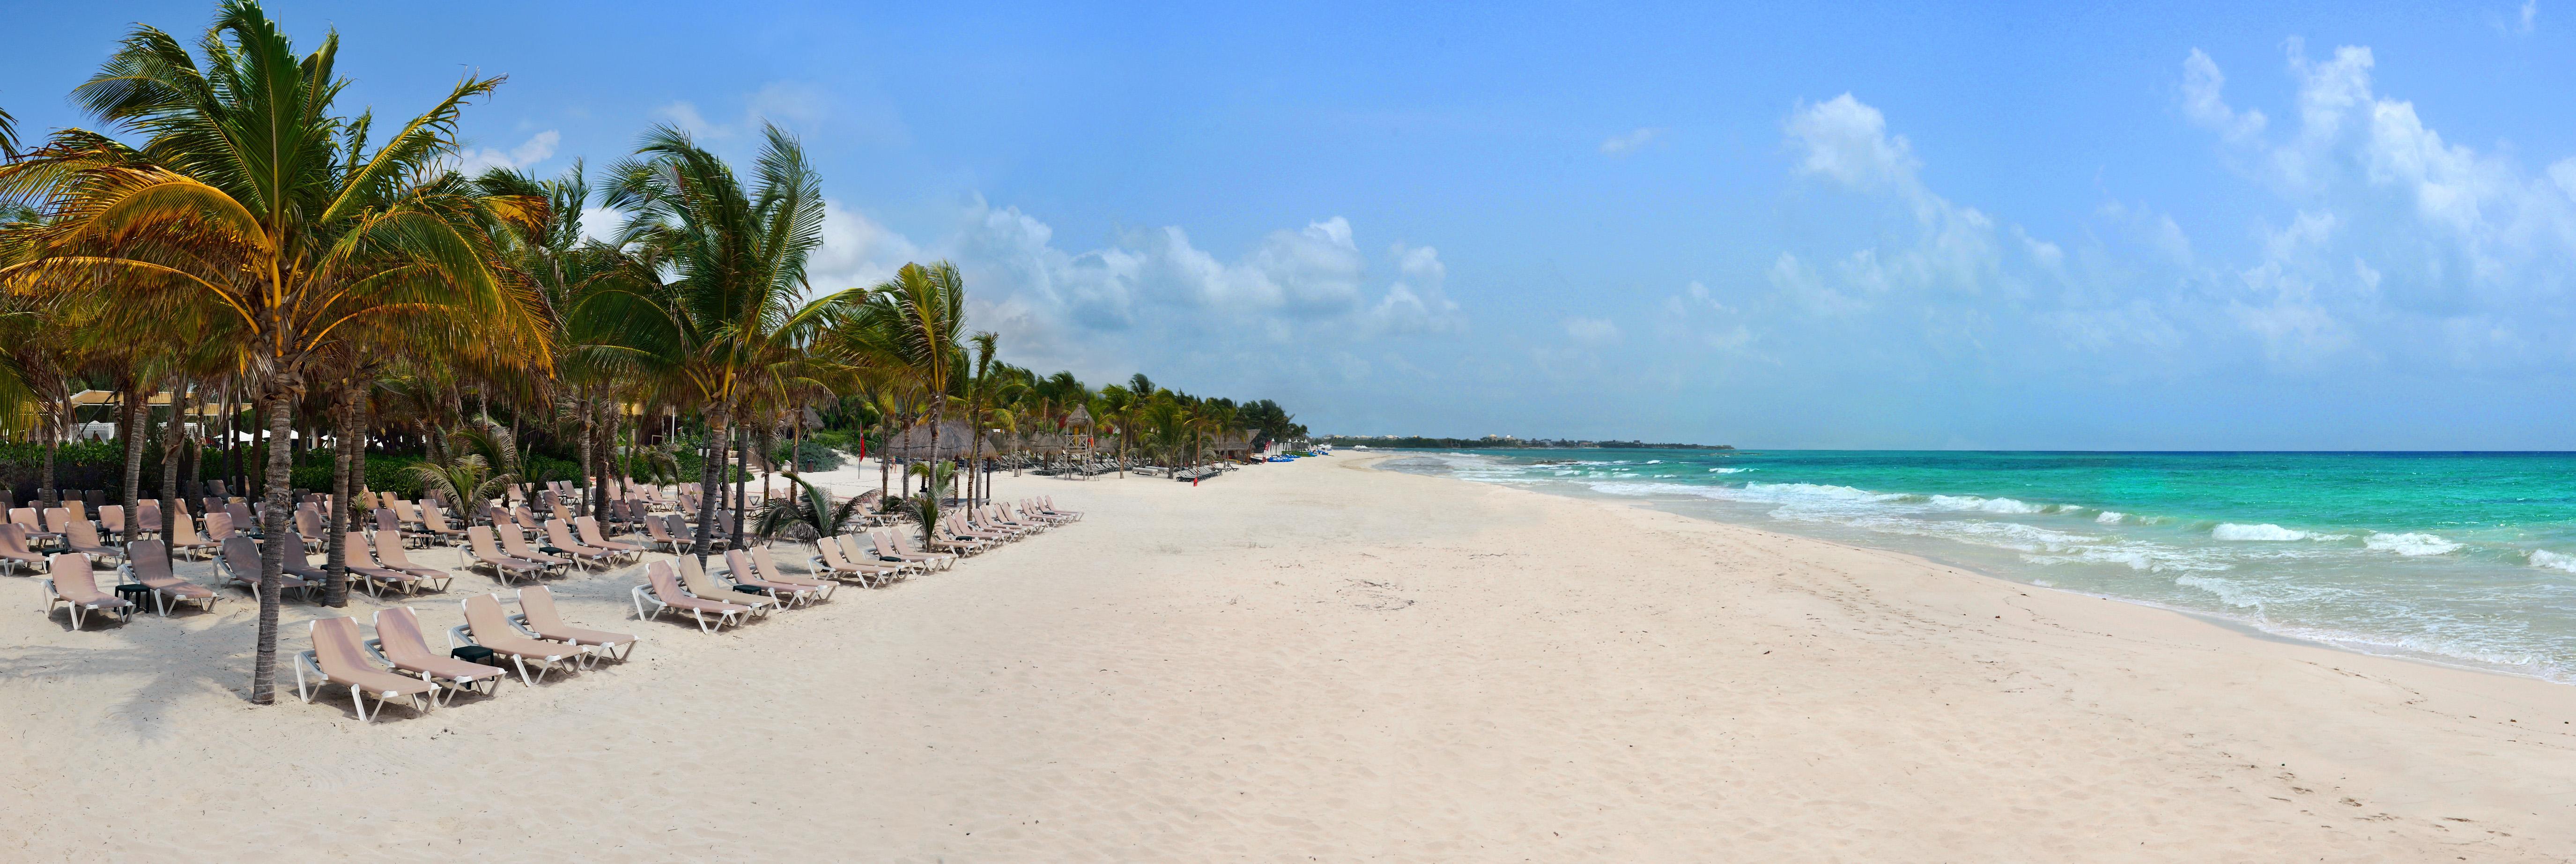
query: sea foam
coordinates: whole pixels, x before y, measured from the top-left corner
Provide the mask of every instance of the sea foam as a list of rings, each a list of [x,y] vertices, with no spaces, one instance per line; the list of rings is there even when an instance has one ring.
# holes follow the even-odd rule
[[[2114,511],[2104,510],[2094,518],[2097,523],[2108,525],[2121,523],[2125,519],[2126,514]]]
[[[2389,552],[2408,557],[2446,554],[2463,548],[2463,544],[2447,540],[2435,535],[2423,533],[2375,533],[2365,539],[2365,547],[2374,551]]]
[[[2211,536],[2216,540],[2277,542],[2306,540],[2325,541],[2349,539],[2350,535],[2340,534],[2329,534],[2285,528],[2275,524],[2266,523],[2249,525],[2233,523],[2221,523],[2212,530]]]
[[[2544,550],[2531,550],[2528,554],[2528,561],[2531,566],[2570,572],[2576,572],[2576,555],[2563,554]]]

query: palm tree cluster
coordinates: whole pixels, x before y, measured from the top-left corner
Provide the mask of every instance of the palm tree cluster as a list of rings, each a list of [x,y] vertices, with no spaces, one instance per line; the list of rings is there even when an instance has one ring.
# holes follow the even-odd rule
[[[859,403],[879,438],[923,427],[936,454],[942,423],[960,423],[979,447],[994,430],[1063,429],[1078,405],[1115,430],[1118,447],[1189,459],[1246,418],[1234,403],[1176,395],[1145,382],[1091,392],[1067,375],[1044,377],[996,360],[997,336],[965,330],[965,279],[948,263],[909,264],[877,286],[813,286],[807,264],[822,243],[825,206],[819,177],[796,138],[770,126],[744,173],[676,127],[651,128],[633,152],[593,178],[582,165],[551,179],[500,168],[469,177],[459,169],[457,132],[464,109],[504,80],[467,75],[425,111],[395,123],[342,107],[336,32],[303,53],[254,0],[226,0],[193,47],[157,28],[137,25],[71,98],[97,125],[24,136],[0,113],[0,412],[50,446],[70,434],[77,391],[104,381],[118,394],[128,513],[150,490],[140,481],[147,442],[157,438],[160,498],[181,498],[180,470],[215,435],[226,453],[260,460],[236,475],[263,496],[262,534],[289,537],[295,455],[330,442],[330,566],[340,568],[372,445],[427,455],[411,472],[422,485],[458,502],[486,501],[529,476],[522,434],[571,446],[587,509],[605,505],[605,478],[674,482],[691,462],[704,489],[700,522],[731,511],[734,542],[742,541],[746,475],[765,466],[780,434],[801,447],[808,410]],[[273,701],[284,543],[263,543],[251,701]],[[168,393],[170,417],[152,434],[154,393]],[[934,467],[925,481],[933,507],[948,480]],[[588,227],[583,215],[606,210],[620,223]],[[818,515],[846,509],[816,494]],[[344,583],[324,603],[345,605]]]

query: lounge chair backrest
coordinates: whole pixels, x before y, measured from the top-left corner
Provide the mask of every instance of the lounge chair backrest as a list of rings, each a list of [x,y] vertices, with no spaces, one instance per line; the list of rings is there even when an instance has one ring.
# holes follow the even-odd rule
[[[233,524],[237,527],[251,526],[259,523],[253,508],[249,505],[238,502],[226,504],[223,510],[232,516]],[[264,510],[264,503],[260,509]]]
[[[105,505],[97,509],[99,525],[105,530],[111,532],[122,532],[126,530],[125,513],[123,505]]]
[[[520,588],[518,592],[521,611],[531,628],[541,632],[560,632],[573,629],[563,622],[553,602],[553,595],[549,589],[541,585],[533,585]]]
[[[198,534],[191,516],[183,511],[175,514],[175,523],[170,542],[176,545],[191,545],[203,542]]]
[[[654,562],[647,567],[647,577],[655,595],[665,603],[685,606],[687,598],[678,588],[673,570],[668,562]]]
[[[447,532],[452,530],[452,523],[449,522],[443,509],[435,505],[426,505],[421,508],[422,524],[433,531]]]
[[[764,574],[757,571],[744,550],[736,549],[725,552],[724,557],[728,571],[736,582],[748,580],[769,581]]]
[[[176,579],[165,545],[160,540],[137,540],[128,546],[126,556],[137,581],[149,583],[153,581]]]
[[[767,547],[754,547],[749,551],[756,571],[764,581],[785,582]]]
[[[430,650],[415,612],[408,607],[396,606],[377,611],[374,619],[381,652],[397,664],[418,666],[441,659]]]
[[[207,487],[217,496],[229,497],[230,494],[227,489],[224,481],[220,480],[215,480],[207,482]]]
[[[91,523],[81,520],[73,520],[67,523],[66,534],[70,543],[80,546],[100,547],[104,545]]]
[[[86,513],[84,501],[78,498],[66,498],[62,500],[63,508],[72,519],[85,521],[89,518]]]
[[[510,629],[510,612],[500,608],[500,597],[495,593],[478,593],[466,599],[466,628],[477,634],[477,640],[493,640],[497,637],[515,637],[519,629]]]
[[[94,580],[89,556],[83,553],[66,552],[53,554],[49,560],[50,577],[54,580],[56,593],[65,598],[84,603],[104,599]]]
[[[31,532],[40,532],[44,530],[36,517],[35,509],[28,507],[10,508],[9,517],[11,523],[23,526]]]
[[[699,598],[711,600],[723,600],[734,592],[729,589],[716,584],[700,565],[694,555],[681,555],[673,559],[684,585]]]
[[[817,548],[826,565],[834,569],[855,569],[846,559],[840,545],[838,538],[828,536],[817,539]]]
[[[162,509],[158,504],[147,501],[138,505],[135,519],[132,525],[132,531],[159,532],[162,526]]]
[[[262,566],[258,543],[245,535],[236,535],[225,540],[220,550],[224,561],[237,577],[256,580],[262,576]],[[137,541],[138,546],[144,543],[153,543],[158,550],[158,541]]]
[[[46,508],[43,513],[46,530],[55,533],[65,533],[68,524],[72,521],[70,513],[66,508],[58,507],[54,508]]]
[[[0,552],[5,552],[22,559],[31,558],[35,555],[27,544],[27,535],[23,526],[12,523],[0,523]]]
[[[524,528],[533,529],[542,529],[542,523],[531,508],[521,504],[512,511],[514,519]]]
[[[215,512],[206,516],[205,526],[206,534],[210,537],[218,540],[233,535],[235,526],[233,520],[233,516],[227,512]]]
[[[537,557],[541,554],[530,547],[522,534],[514,530],[500,536],[503,548],[512,556],[532,560],[543,560]]]
[[[400,536],[400,529],[395,511],[389,508],[379,508],[372,511],[372,517],[378,533],[391,533],[398,537]]]
[[[375,556],[382,566],[391,569],[399,569],[415,566],[408,559],[399,536],[388,537],[384,532],[378,532],[373,541]]]
[[[893,547],[887,532],[877,531],[869,531],[868,535],[877,554],[881,557],[899,557],[898,550]]]
[[[424,521],[420,503],[411,501],[397,501],[392,509],[394,509],[398,518],[405,522],[418,524]]]
[[[677,542],[677,537],[668,531],[661,517],[657,516],[647,516],[643,521],[648,537],[657,542]]]
[[[496,546],[495,535],[489,527],[477,525],[467,529],[470,547],[476,556],[487,561],[497,560],[506,557]]]
[[[591,517],[583,516],[575,519],[572,523],[575,527],[578,536],[585,544],[603,548],[607,547],[610,541],[606,540],[596,520]]]
[[[559,500],[550,505],[549,509],[553,513],[555,518],[568,522],[573,518],[570,507]]]
[[[316,661],[323,674],[337,680],[357,680],[372,674],[385,674],[365,660],[357,622],[351,618],[343,616],[313,620],[310,626]]]
[[[398,503],[399,499],[395,492],[388,491],[377,493],[379,508],[388,509],[395,507]]]
[[[318,539],[326,535],[321,513],[308,507],[298,508],[295,515],[296,521],[295,529],[298,534],[308,538]]]
[[[585,545],[573,540],[563,520],[550,520],[545,521],[545,530],[547,538],[556,548],[569,549]]]
[[[368,543],[364,532],[350,531],[344,535],[345,557],[347,565],[353,567],[374,567],[378,566],[368,551]]]

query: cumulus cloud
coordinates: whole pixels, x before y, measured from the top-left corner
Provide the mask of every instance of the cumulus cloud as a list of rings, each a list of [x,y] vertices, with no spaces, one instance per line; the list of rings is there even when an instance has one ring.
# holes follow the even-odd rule
[[[535,134],[520,144],[506,151],[492,148],[466,149],[457,155],[457,169],[469,176],[478,175],[496,167],[524,171],[552,157],[560,142],[561,136],[557,130],[546,130]]]
[[[2537,171],[2524,168],[2509,155],[2451,142],[2425,121],[2414,103],[2375,92],[2375,54],[2365,46],[2341,46],[2325,59],[2312,59],[2298,40],[2289,41],[2286,65],[2297,89],[2295,128],[2253,135],[2215,124],[2231,164],[2274,191],[2297,212],[2287,227],[2266,234],[2263,259],[2239,273],[2243,289],[2253,295],[2237,317],[2262,337],[2274,356],[2306,358],[2365,343],[2452,363],[2517,364],[2543,360],[2528,349],[2552,341],[2530,337],[2529,328],[2558,326],[2535,313],[2562,308],[2570,269],[2576,267],[2576,163],[2564,158]],[[2185,67],[2208,66],[2209,89],[2185,97],[2205,104],[2194,117],[2245,116],[2227,107],[2213,62],[2195,50]]]
[[[1577,316],[1563,320],[1563,327],[1568,337],[1578,343],[1597,346],[1614,344],[1622,340],[1623,333],[1616,324],[1606,319]]]
[[[1648,145],[1661,136],[1663,130],[1652,127],[1640,127],[1632,131],[1611,137],[1603,141],[1598,148],[1602,154],[1614,157],[1625,156]]]
[[[1323,347],[1343,351],[1348,360],[1314,367],[1317,374],[1361,375],[1371,366],[1353,347],[1455,330],[1464,325],[1460,305],[1447,296],[1447,269],[1435,247],[1393,243],[1382,256],[1364,252],[1350,220],[1337,215],[1270,232],[1248,250],[1230,258],[1202,247],[1178,225],[1124,230],[1094,249],[1066,248],[1048,223],[1013,206],[994,206],[977,197],[958,209],[944,235],[917,241],[834,202],[827,208],[826,243],[811,263],[818,289],[871,284],[908,261],[949,260],[958,264],[970,284],[970,327],[999,331],[1015,361],[1065,366],[1087,375],[1117,375],[1161,361],[1258,358],[1259,369],[1321,361]]]

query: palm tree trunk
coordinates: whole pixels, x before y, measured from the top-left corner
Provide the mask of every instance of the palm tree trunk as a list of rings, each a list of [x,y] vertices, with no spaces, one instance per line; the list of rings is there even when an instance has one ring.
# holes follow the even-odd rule
[[[161,438],[162,460],[161,497],[165,499],[161,510],[163,519],[162,536],[166,539],[175,525],[176,511],[169,503],[180,498],[179,481],[183,450],[188,390],[185,379],[174,377],[171,384],[172,398],[172,417],[163,429]],[[139,519],[139,510],[129,509],[128,520]],[[129,527],[140,527],[130,521]]]
[[[747,503],[747,479],[750,468],[750,444],[749,423],[735,426],[735,455],[740,468],[732,479],[733,503],[730,530],[729,548],[740,548],[743,540],[743,518]]]
[[[592,417],[587,400],[576,395],[576,403],[579,419],[578,469],[576,478],[577,488],[581,490],[580,502],[575,511],[580,515],[590,515],[594,514],[592,489],[594,485],[591,479],[592,439]]]
[[[272,445],[266,455],[265,490],[267,509],[261,520],[264,534],[272,540],[262,545],[257,634],[250,702],[265,706],[275,701],[275,680],[283,568],[291,500],[287,487],[292,458],[285,448]],[[269,412],[267,429],[271,442],[284,439],[292,423],[292,399],[282,375],[273,375],[263,396]]]
[[[346,535],[351,519],[350,503],[354,486],[352,472],[354,460],[352,451],[364,438],[359,419],[360,401],[356,393],[344,392],[338,405],[330,520],[327,535],[326,570],[333,578],[326,587],[324,605],[334,607],[345,607],[348,593]],[[283,540],[283,535],[271,535]]]
[[[728,431],[725,417],[720,413],[709,417],[709,433],[702,448],[701,490],[697,536],[692,545],[692,554],[698,558],[702,568],[709,555],[715,527],[713,522],[716,505],[721,496],[720,471],[726,461],[723,457],[723,442]]]
[[[122,502],[128,514],[136,512],[141,486],[141,474],[144,452],[145,422],[148,418],[148,392],[138,376],[127,393],[123,421],[125,445],[125,461],[122,479]]]

